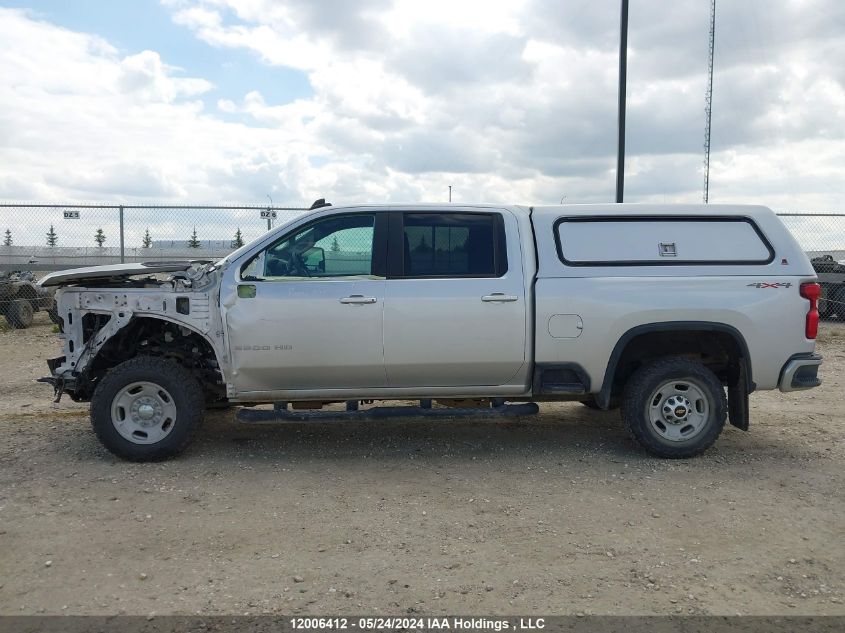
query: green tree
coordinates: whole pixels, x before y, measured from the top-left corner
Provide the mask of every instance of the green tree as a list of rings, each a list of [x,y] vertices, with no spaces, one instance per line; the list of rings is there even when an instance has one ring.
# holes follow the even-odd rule
[[[338,241],[336,236],[335,236],[332,243],[329,249],[333,252],[339,252],[341,249]]]
[[[95,234],[94,239],[98,246],[99,247],[103,247],[103,243],[105,242],[107,238],[102,229],[103,228],[98,228]]]
[[[231,248],[239,248],[244,245],[242,234],[240,228],[238,227],[235,234],[234,238],[231,242]]]
[[[197,249],[201,247],[201,244],[197,237],[196,229],[194,226],[192,234],[190,238],[187,243],[187,247]]]
[[[51,247],[55,247],[58,242],[58,237],[54,229],[54,225],[51,224],[48,232],[46,235],[47,241],[47,245]]]
[[[142,248],[147,249],[152,246],[152,240],[150,234],[149,229],[147,228],[143,237],[142,242]]]
[[[3,244],[5,246],[11,246],[13,243],[12,235],[11,230],[7,228],[5,232],[5,236]]]

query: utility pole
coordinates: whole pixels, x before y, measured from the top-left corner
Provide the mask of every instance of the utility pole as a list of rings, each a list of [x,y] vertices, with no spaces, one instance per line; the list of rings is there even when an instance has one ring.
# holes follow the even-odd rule
[[[704,159],[704,176],[703,201],[705,204],[709,202],[709,183],[710,161],[711,133],[712,102],[713,88],[714,53],[716,0],[711,0],[710,17],[709,44],[708,73],[707,87],[705,95],[705,122],[704,145],[705,154]]]
[[[617,158],[616,203],[622,203],[624,195],[624,170],[625,148],[625,125],[626,103],[627,57],[628,9],[629,0],[621,0],[620,32],[619,67],[618,106],[618,141]]]
[[[451,202],[452,200],[452,187],[450,184],[448,187],[448,201]]]

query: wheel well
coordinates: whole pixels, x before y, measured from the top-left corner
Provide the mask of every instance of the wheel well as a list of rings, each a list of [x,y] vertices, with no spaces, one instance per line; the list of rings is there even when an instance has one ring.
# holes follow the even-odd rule
[[[644,363],[657,358],[669,356],[680,356],[697,360],[712,370],[724,385],[735,385],[741,374],[740,368],[745,362],[748,379],[748,391],[752,390],[747,350],[744,341],[739,333],[729,326],[718,326],[714,324],[699,328],[664,328],[660,326],[635,328],[619,342],[611,357],[600,396],[608,398],[619,397],[632,374]]]
[[[135,317],[104,344],[85,371],[86,379],[77,382],[77,397],[90,397],[97,383],[108,370],[125,361],[138,356],[162,357],[173,360],[190,371],[196,377],[206,394],[206,400],[210,403],[225,400],[225,387],[215,352],[208,340],[193,330],[165,320],[146,317]],[[98,329],[106,323],[102,321],[92,326],[92,330]],[[84,393],[80,393],[79,386],[85,384]],[[86,317],[95,315],[84,315],[83,324]],[[93,335],[93,330],[85,338]]]

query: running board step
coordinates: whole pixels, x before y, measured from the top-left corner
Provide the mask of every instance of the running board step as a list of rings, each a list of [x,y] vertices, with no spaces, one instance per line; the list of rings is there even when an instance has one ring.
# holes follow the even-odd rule
[[[541,389],[541,393],[546,394],[582,394],[586,392],[585,386],[580,383],[543,383]]]
[[[368,420],[401,417],[449,418],[455,417],[484,419],[491,418],[514,417],[537,414],[539,410],[537,403],[520,403],[518,404],[506,404],[484,408],[455,408],[447,407],[435,409],[423,406],[387,406],[345,411],[293,410],[277,407],[272,410],[261,410],[242,408],[235,414],[238,422],[256,424],[284,421]]]

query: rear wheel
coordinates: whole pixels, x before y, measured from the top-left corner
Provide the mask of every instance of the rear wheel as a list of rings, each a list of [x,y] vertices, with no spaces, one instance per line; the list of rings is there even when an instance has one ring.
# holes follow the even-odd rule
[[[698,455],[713,444],[723,429],[727,413],[727,404],[724,388],[715,374],[701,363],[683,358],[664,358],[647,363],[635,372],[626,386],[622,404],[622,417],[633,438],[652,454],[667,458],[682,458]]]
[[[100,381],[91,399],[91,421],[96,434],[105,447],[117,456],[134,461],[155,461],[172,457],[185,449],[202,419],[205,402],[201,386],[190,372],[173,361],[152,357],[139,357],[125,362],[110,370]]]
[[[8,323],[13,327],[19,329],[24,329],[28,327],[33,323],[34,317],[34,311],[30,301],[23,299],[16,299],[8,303],[5,313],[5,317]]]

